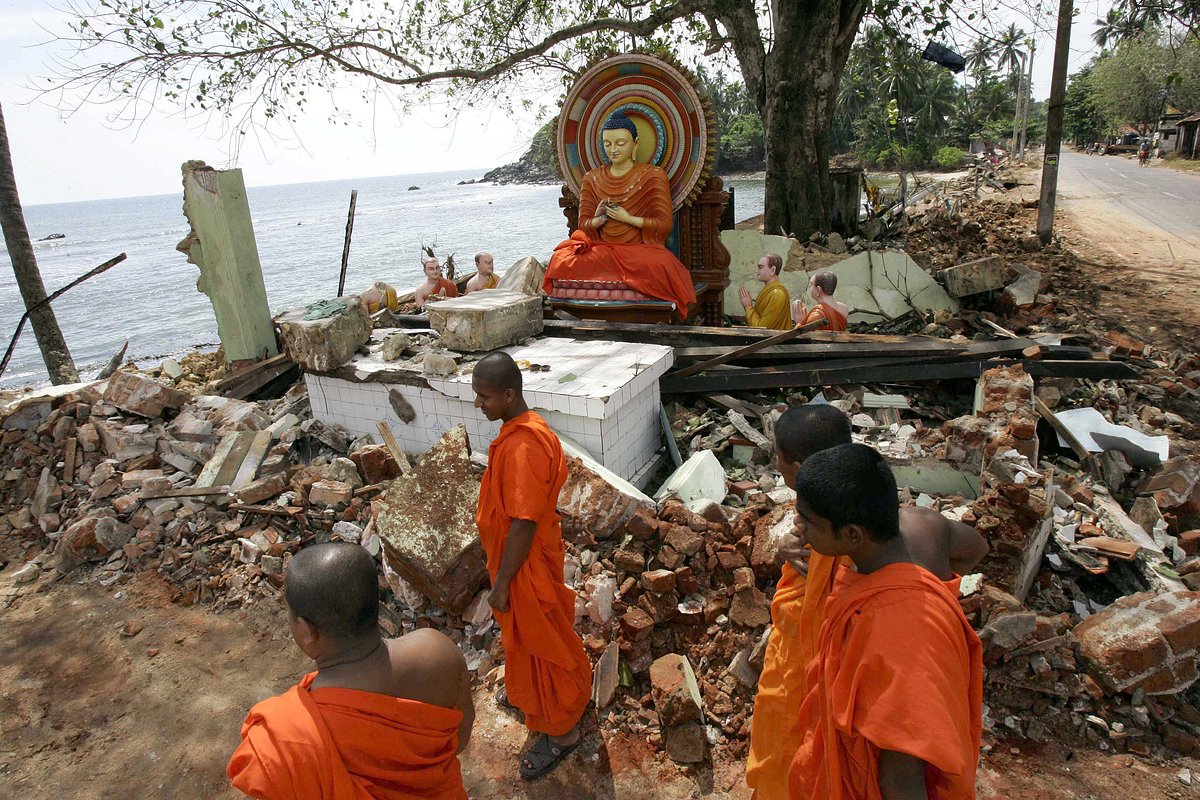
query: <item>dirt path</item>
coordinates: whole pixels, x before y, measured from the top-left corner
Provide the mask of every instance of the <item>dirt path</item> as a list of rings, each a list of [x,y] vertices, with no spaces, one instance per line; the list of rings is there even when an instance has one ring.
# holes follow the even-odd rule
[[[114,589],[66,583],[21,598],[0,613],[0,699],[0,796],[30,800],[125,800],[129,798],[240,798],[225,782],[224,765],[237,740],[239,725],[250,704],[290,686],[310,666],[286,637],[282,610],[260,606],[249,612],[219,616],[204,608],[172,606],[167,589],[151,574]],[[465,783],[473,799],[527,798],[531,800],[747,798],[741,762],[687,768],[673,764],[639,737],[600,738],[592,711],[587,718],[584,744],[566,765],[540,781],[526,784],[515,777],[517,755],[526,744],[525,730],[513,713],[500,710],[487,690],[477,691],[478,720],[470,747],[462,756]],[[1117,797],[1132,800],[1198,796],[1179,782],[1180,769],[1193,770],[1200,783],[1200,765],[1188,758],[1160,764],[1093,751],[1044,751],[1012,755],[1007,744],[996,744],[996,754],[984,757],[979,784],[981,800],[1020,798],[1054,800]]]

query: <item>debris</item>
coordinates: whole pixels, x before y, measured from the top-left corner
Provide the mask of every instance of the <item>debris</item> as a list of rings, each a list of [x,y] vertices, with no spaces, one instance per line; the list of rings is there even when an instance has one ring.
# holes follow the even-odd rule
[[[726,479],[724,470],[711,450],[703,450],[694,454],[678,469],[665,482],[653,498],[660,503],[669,497],[676,497],[690,507],[703,498],[720,503],[726,497]]]
[[[284,351],[289,359],[304,370],[322,372],[333,370],[345,363],[357,350],[369,340],[372,329],[371,319],[356,295],[330,301],[332,314],[312,319],[307,308],[294,309],[278,315],[274,319]]]
[[[385,558],[392,568],[427,597],[453,613],[461,613],[487,580],[486,563],[474,521],[481,482],[472,469],[466,428],[460,425],[447,432],[412,471],[394,480],[373,502],[376,527],[384,546]]]
[[[541,333],[543,320],[541,297],[497,288],[486,292],[478,292],[429,304],[427,308],[430,326],[440,335],[440,345],[451,350],[467,352],[493,351],[518,343],[527,338]]]

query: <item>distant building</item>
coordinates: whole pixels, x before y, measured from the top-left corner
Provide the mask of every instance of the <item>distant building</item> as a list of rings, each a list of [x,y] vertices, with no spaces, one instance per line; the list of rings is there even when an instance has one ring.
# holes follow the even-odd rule
[[[1200,125],[1200,111],[1196,111],[1180,119],[1177,124],[1178,130],[1177,144],[1175,149],[1186,158],[1193,159],[1197,156],[1197,130]]]

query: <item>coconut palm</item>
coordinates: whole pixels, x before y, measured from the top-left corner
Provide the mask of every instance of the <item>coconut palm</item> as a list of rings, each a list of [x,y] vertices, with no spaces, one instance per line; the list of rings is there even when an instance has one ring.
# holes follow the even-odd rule
[[[996,43],[996,65],[1007,72],[1008,82],[1015,92],[1020,85],[1022,70],[1022,60],[1025,50],[1027,34],[1013,23],[1001,33]]]

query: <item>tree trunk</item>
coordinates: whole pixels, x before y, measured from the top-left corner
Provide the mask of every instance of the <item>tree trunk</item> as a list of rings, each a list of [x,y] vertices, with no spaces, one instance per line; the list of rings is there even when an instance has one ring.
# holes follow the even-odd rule
[[[814,232],[829,232],[833,188],[829,175],[829,141],[841,76],[866,5],[847,0],[840,3],[779,3],[780,17],[771,54],[767,57],[762,115],[765,128],[766,170],[764,231],[769,234],[789,233],[804,241]],[[802,54],[802,58],[790,58],[791,54]]]
[[[6,246],[23,300],[27,309],[44,300],[47,295],[37,264],[20,203],[2,108],[0,106],[0,225],[3,229]],[[53,384],[78,382],[78,375],[52,309],[46,305],[30,314],[30,320],[50,378]]]

